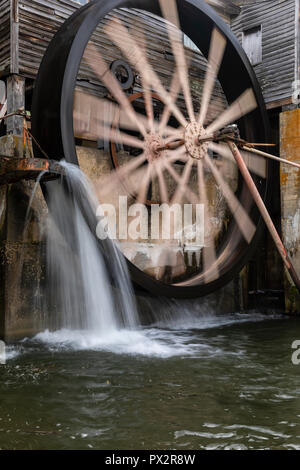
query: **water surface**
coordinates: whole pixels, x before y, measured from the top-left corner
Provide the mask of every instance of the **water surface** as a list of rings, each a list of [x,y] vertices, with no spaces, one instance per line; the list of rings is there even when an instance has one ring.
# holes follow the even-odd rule
[[[132,331],[113,332],[102,337],[95,333],[63,330],[55,333],[44,332],[34,339],[21,342],[9,347],[7,364],[0,367],[0,449],[247,449],[300,449],[300,366],[291,364],[292,342],[300,337],[300,320],[277,317],[266,317],[259,314],[245,315],[237,314],[174,321]]]

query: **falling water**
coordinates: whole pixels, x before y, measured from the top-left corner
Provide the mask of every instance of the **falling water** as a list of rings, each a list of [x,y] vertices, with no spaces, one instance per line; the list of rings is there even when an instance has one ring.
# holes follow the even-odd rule
[[[111,240],[99,241],[95,235],[98,222],[96,215],[98,203],[91,184],[78,167],[62,162],[66,174],[63,179],[45,183],[50,214],[47,232],[47,260],[48,278],[46,284],[49,293],[45,297],[48,313],[45,317],[44,331],[38,334],[33,341],[47,345],[53,350],[88,350],[112,352],[118,354],[140,355],[166,358],[179,356],[184,357],[196,356],[206,350],[206,344],[195,340],[195,331],[204,331],[250,320],[249,315],[218,316],[212,307],[204,301],[181,301],[148,298],[140,299],[141,318],[148,325],[142,327],[139,323],[135,299],[124,258]],[[262,318],[251,316],[251,320],[258,321]]]
[[[90,182],[78,167],[62,162],[66,175],[64,181],[56,181],[47,183],[47,194],[50,213],[54,217],[49,219],[47,253],[47,261],[49,280],[49,289],[52,307],[50,327],[55,331],[62,328],[70,330],[88,330],[101,335],[114,332],[121,328],[132,329],[138,325],[138,317],[134,297],[125,262],[121,254],[110,240],[105,240],[105,252],[101,250],[100,242],[96,238],[96,215],[97,201]],[[109,261],[109,270],[105,261],[105,255]]]

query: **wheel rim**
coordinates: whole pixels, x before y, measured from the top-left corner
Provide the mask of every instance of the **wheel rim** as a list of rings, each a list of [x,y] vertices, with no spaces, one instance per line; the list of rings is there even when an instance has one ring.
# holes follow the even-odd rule
[[[95,1],[87,5],[75,13],[56,35],[49,47],[40,69],[35,91],[33,105],[33,133],[51,159],[66,157],[69,162],[77,164],[73,125],[73,94],[75,89],[77,74],[84,51],[91,35],[101,18],[114,8],[126,7],[139,8],[159,15],[159,2],[142,1],[130,2],[119,1],[99,2]],[[227,27],[205,3],[186,0],[180,3],[179,16],[182,30],[191,38],[205,56],[209,55],[210,39],[215,25],[228,41],[219,73],[219,79],[228,100],[232,102],[242,94],[249,87],[253,90],[258,107],[251,115],[239,122],[239,126],[245,138],[251,141],[254,137],[257,142],[267,141],[267,120],[263,100],[258,85],[248,61],[240,46]],[[256,209],[252,207],[252,201],[246,188],[243,183],[239,195],[243,206],[248,209],[257,228],[249,244],[245,243],[235,223],[229,230],[221,252],[219,277],[211,282],[204,282],[200,275],[191,282],[181,282],[176,285],[163,283],[152,278],[140,270],[133,263],[128,262],[132,278],[141,287],[157,294],[178,297],[200,296],[206,294],[227,283],[243,265],[255,247],[261,230],[261,223]],[[53,75],[53,97],[51,101],[44,98],[46,83],[49,83],[49,74]],[[63,54],[59,57],[58,73],[54,74],[52,67],[63,40]],[[259,185],[266,202],[268,198],[268,187],[269,177]],[[54,134],[59,135],[54,144],[53,139]],[[45,107],[50,111],[46,114],[42,112]],[[233,67],[236,72],[233,77],[231,71]]]

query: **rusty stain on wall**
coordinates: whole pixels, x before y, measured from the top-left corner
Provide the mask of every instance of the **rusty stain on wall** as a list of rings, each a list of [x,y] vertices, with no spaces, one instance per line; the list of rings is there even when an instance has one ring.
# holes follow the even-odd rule
[[[296,271],[300,274],[300,175],[300,171],[288,165],[281,165],[280,177],[281,187],[282,232],[283,241],[288,252],[294,264]],[[280,141],[281,157],[294,162],[300,162],[300,108],[295,110],[283,112],[280,116],[280,133],[281,137]],[[293,288],[292,284],[289,279],[286,279],[286,310],[291,313],[295,313],[300,311],[300,295]]]

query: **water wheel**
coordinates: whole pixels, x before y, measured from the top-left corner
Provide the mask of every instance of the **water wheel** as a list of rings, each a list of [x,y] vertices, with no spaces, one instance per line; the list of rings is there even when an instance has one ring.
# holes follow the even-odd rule
[[[109,173],[97,186],[100,202],[107,202],[117,194],[127,195],[131,204],[138,203],[145,206],[148,213],[161,203],[202,208],[203,227],[202,242],[193,243],[185,230],[180,242],[178,237],[169,242],[161,239],[117,240],[117,244],[127,258],[130,274],[135,284],[156,295],[175,297],[198,297],[212,292],[231,280],[253,253],[262,230],[262,223],[256,206],[226,142],[228,136],[258,143],[267,142],[267,116],[260,88],[245,53],[227,26],[205,2],[200,0],[94,0],[76,11],[55,35],[42,61],[35,87],[32,114],[32,131],[41,148],[53,159],[64,159],[73,164],[79,164],[76,145],[77,138],[96,142],[109,152],[111,157]],[[262,198],[267,204],[270,185],[270,163],[256,156],[241,152]],[[35,154],[39,157],[39,149],[35,147]]]

